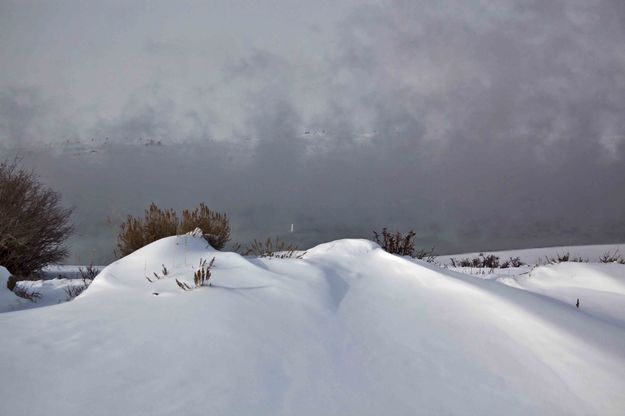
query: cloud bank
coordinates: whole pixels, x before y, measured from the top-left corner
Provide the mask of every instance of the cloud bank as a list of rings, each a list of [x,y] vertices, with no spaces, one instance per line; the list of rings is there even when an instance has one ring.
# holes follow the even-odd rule
[[[244,7],[225,6],[217,11],[234,20],[233,26],[215,29],[183,11],[168,10],[167,3],[127,10],[123,22],[112,11],[69,52],[62,40],[87,24],[79,21],[49,47],[55,54],[16,52],[16,45],[33,45],[33,38],[21,39],[19,27],[5,28],[17,60],[0,80],[0,150],[7,155],[19,154],[77,208],[78,234],[73,243],[74,255],[110,260],[114,230],[105,224],[140,212],[151,201],[178,209],[204,202],[231,215],[237,241],[286,234],[292,222],[297,232],[286,237],[305,246],[337,237],[370,237],[373,228],[416,229],[421,243],[443,252],[557,244],[625,241],[625,49],[625,5],[617,0],[472,2],[444,0],[345,4],[336,10],[324,3],[308,15],[287,6],[259,11],[261,23],[250,18]],[[17,3],[5,7],[27,22],[38,14]],[[25,68],[27,57],[52,71],[46,75]],[[111,58],[96,57],[83,43],[93,42]],[[120,43],[102,44],[106,34],[121,30]],[[98,10],[70,9],[88,22]],[[50,66],[58,54],[68,59],[60,65],[64,72]],[[51,27],[59,29],[62,19],[52,17]],[[67,82],[65,71],[77,82]]]

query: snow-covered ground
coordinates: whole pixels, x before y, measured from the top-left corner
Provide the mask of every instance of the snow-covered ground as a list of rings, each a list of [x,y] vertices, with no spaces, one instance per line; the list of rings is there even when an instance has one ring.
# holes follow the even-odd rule
[[[368,240],[340,240],[308,249],[303,259],[255,259],[210,249],[202,239],[184,235],[160,240],[108,266],[82,295],[73,301],[54,306],[0,314],[0,415],[381,415],[449,414],[510,415],[622,415],[625,409],[625,265],[566,263],[507,271],[484,278],[388,254]],[[210,286],[183,292],[176,283],[176,278],[193,286],[192,274],[201,260],[216,257]],[[163,278],[151,282],[155,272]],[[163,264],[170,272],[163,277]]]
[[[565,246],[555,247],[521,249],[498,251],[485,251],[480,253],[487,254],[494,254],[504,261],[512,257],[519,257],[522,262],[531,265],[543,264],[548,263],[548,259],[569,253],[571,259],[575,258],[579,258],[593,262],[598,262],[601,256],[607,253],[616,253],[625,259],[625,244],[610,244],[606,245]],[[436,261],[442,264],[451,265],[451,258],[457,261],[467,258],[471,259],[479,255],[480,252],[446,255],[437,256]]]
[[[42,270],[42,273],[44,280],[57,279],[79,279],[82,277],[82,273],[85,272],[88,266],[70,265],[49,265]],[[105,267],[103,266],[92,266],[94,270],[98,273]]]

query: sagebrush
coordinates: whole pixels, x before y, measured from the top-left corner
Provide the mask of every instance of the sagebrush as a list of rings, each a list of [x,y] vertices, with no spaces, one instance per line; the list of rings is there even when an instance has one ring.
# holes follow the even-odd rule
[[[121,224],[117,240],[116,255],[125,256],[153,242],[166,237],[183,234],[200,228],[203,234],[203,238],[216,249],[222,249],[230,238],[230,227],[228,218],[226,214],[212,211],[203,203],[193,211],[184,210],[182,214],[182,220],[180,220],[176,212],[172,209],[161,209],[153,202],[145,211],[143,217],[128,216],[127,220]]]

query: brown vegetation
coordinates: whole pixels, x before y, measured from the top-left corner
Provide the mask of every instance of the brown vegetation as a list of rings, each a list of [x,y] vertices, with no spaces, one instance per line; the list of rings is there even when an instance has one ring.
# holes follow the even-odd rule
[[[244,255],[249,256],[249,255],[258,257],[279,258],[293,258],[302,259],[306,252],[299,252],[297,245],[289,244],[276,237],[275,241],[269,238],[263,242],[255,239],[246,249]]]
[[[182,222],[178,217],[177,213],[171,209],[161,209],[153,202],[145,212],[143,218],[139,217],[128,216],[127,220],[120,227],[117,242],[116,255],[125,256],[146,245],[165,237],[187,233],[198,228],[202,230],[204,239],[216,249],[222,249],[230,238],[230,230],[229,221],[226,214],[212,211],[203,203],[193,211],[184,210],[182,216]]]
[[[374,230],[373,233],[375,242],[379,244],[381,248],[390,253],[405,256],[409,256],[415,258],[424,260],[428,262],[432,262],[435,260],[434,249],[415,249],[414,239],[416,234],[412,229],[405,234],[400,233],[399,231],[392,233],[385,227],[380,234]]]
[[[20,280],[29,278],[37,271],[48,264],[60,261],[69,253],[63,244],[72,232],[72,227],[69,222],[72,210],[61,206],[59,194],[42,184],[33,172],[19,168],[16,162],[1,162],[0,167],[0,263]]]

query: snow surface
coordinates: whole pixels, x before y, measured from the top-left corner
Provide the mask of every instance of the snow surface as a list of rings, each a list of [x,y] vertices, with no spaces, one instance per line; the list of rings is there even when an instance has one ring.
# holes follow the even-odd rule
[[[57,278],[48,280],[30,281],[21,281],[17,282],[18,288],[25,289],[31,293],[35,292],[39,294],[39,298],[32,301],[19,297],[7,288],[7,281],[10,274],[6,268],[0,266],[0,313],[4,312],[15,311],[53,305],[68,301],[66,288],[70,286],[84,286],[83,281],[78,279],[59,279]]]
[[[484,251],[480,253],[499,255],[500,261],[504,261],[512,257],[519,257],[522,262],[533,265],[548,263],[547,258],[553,258],[559,255],[570,253],[570,258],[580,258],[593,262],[597,262],[601,256],[607,252],[614,253],[615,251],[625,259],[625,244],[609,244],[607,245],[564,246],[508,250],[500,251]],[[457,261],[466,258],[474,258],[481,252],[473,252],[471,253],[455,254],[438,256],[435,261],[447,265],[451,264],[450,257]]]
[[[160,240],[108,266],[82,295],[73,301],[54,306],[0,314],[0,415],[381,415],[449,414],[512,415],[619,415],[625,413],[625,324],[622,313],[625,302],[625,265],[560,264],[535,268],[526,274],[483,279],[388,254],[368,240],[339,240],[310,249],[303,259],[255,259],[213,250],[201,239],[183,235]],[[184,292],[176,286],[175,278],[193,284],[192,275],[200,260],[216,257],[211,286]],[[170,273],[151,284],[146,278],[161,273],[163,263]],[[574,298],[582,300],[579,310],[574,305]]]
[[[7,283],[10,273],[4,266],[0,266],[0,312],[3,312],[26,308],[28,301],[17,296],[11,291],[7,289]]]

